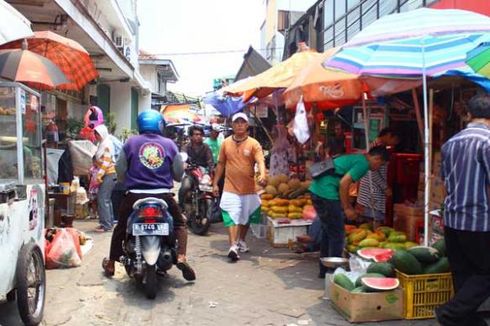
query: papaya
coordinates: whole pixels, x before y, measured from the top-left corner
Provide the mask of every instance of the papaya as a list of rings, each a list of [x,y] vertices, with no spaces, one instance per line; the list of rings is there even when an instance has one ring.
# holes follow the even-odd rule
[[[345,233],[349,234],[353,231],[357,229],[357,227],[353,225],[345,224],[344,227]]]
[[[418,246],[418,244],[414,242],[408,241],[404,243],[405,248],[408,249],[409,249],[413,247]]]
[[[380,242],[384,241],[385,239],[384,233],[380,232],[381,233],[375,232],[374,233],[368,234],[366,238],[367,239],[374,239]]]
[[[390,236],[389,235],[393,232],[394,232],[394,229],[390,227],[386,226],[381,226],[375,229],[377,230],[374,231],[380,231],[384,233],[386,238]]]
[[[363,248],[368,247],[378,247],[379,243],[376,239],[368,238],[365,239],[359,242],[359,246]]]
[[[289,212],[287,217],[291,219],[301,219],[302,217],[302,213],[300,212]]]
[[[406,250],[405,244],[403,243],[385,242],[383,249],[384,248],[396,250]]]
[[[396,232],[392,232],[388,238],[389,243],[390,242],[397,243],[404,243],[407,241],[407,237],[405,234]]]
[[[346,248],[347,248],[347,251],[351,253],[355,253],[358,249],[358,246],[353,244],[348,244]]]
[[[288,207],[286,206],[271,206],[270,208],[273,212],[278,213],[288,213]]]
[[[288,206],[289,204],[289,200],[286,199],[276,198],[271,201],[270,206]]]
[[[275,197],[271,194],[267,193],[262,193],[264,194],[260,194],[262,195],[260,196],[262,200],[270,200],[274,198]]]
[[[302,213],[303,209],[304,208],[292,205],[290,205],[288,206],[288,210],[291,214],[293,212],[297,212]]]
[[[290,202],[291,205],[299,206],[304,207],[307,201],[306,199],[301,199],[297,198],[299,199],[291,199]]]
[[[270,201],[268,200],[262,199],[261,202],[261,206],[264,207],[269,207],[270,205]]]
[[[366,238],[367,234],[367,231],[363,229],[360,229],[356,231],[349,234],[348,239],[350,243],[358,242],[358,243]]]
[[[372,224],[368,223],[364,223],[360,225],[359,224],[359,228],[367,230],[372,230]]]

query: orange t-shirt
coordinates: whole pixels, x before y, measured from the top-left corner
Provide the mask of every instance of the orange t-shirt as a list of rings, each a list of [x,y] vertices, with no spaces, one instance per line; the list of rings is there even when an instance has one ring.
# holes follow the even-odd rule
[[[255,188],[255,173],[254,169],[255,163],[264,162],[264,157],[262,148],[258,141],[251,137],[249,137],[245,140],[238,143],[233,140],[232,135],[224,140],[220,149],[219,157],[218,161],[224,165],[225,169],[225,178],[224,191],[242,195],[256,193]]]

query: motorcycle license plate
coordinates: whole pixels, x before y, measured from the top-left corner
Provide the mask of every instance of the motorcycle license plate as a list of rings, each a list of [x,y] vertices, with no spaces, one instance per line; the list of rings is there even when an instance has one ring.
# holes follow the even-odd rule
[[[160,236],[168,236],[169,234],[169,224],[167,223],[155,223],[151,224],[141,223],[134,223],[132,226],[133,235],[136,236],[144,236],[148,235],[151,236],[155,235]]]

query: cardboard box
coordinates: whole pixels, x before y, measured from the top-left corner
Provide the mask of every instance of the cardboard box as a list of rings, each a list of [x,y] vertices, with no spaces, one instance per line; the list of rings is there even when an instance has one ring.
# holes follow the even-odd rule
[[[402,289],[398,289],[391,291],[387,291],[371,293],[352,293],[332,282],[330,288],[330,299],[334,308],[350,322],[370,322],[390,320],[403,319],[404,309],[404,298]]]

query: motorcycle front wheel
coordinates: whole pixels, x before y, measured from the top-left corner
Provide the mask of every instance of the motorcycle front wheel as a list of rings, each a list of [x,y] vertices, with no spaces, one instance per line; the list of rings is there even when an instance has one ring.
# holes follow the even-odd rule
[[[209,229],[211,222],[211,215],[212,211],[213,203],[212,199],[203,199],[198,200],[198,205],[197,214],[191,218],[190,225],[191,230],[194,234],[199,235],[206,235]]]

